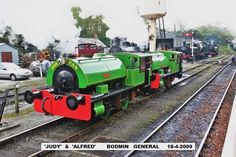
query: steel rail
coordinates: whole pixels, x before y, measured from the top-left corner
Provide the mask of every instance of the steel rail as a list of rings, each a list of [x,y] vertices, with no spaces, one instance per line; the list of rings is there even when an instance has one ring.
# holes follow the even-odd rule
[[[183,72],[185,73],[189,71],[193,70],[207,64],[218,61],[220,58],[222,60],[227,59],[227,56],[220,56],[220,57],[213,59],[209,61],[203,61],[202,64],[200,64],[191,68],[187,69],[184,71]]]
[[[211,83],[224,69],[230,65],[231,64],[228,64],[225,66],[218,72],[207,82],[197,91],[188,99],[176,110],[163,122],[157,127],[147,136],[141,141],[140,142],[140,143],[144,143],[149,139],[159,130],[173,118],[183,107],[187,104],[196,96]],[[132,155],[132,154],[137,151],[134,150],[132,150],[128,152],[124,157],[128,157]]]
[[[55,119],[54,119],[48,122],[46,122],[42,124],[38,125],[34,127],[23,131],[18,133],[2,139],[0,139],[0,145],[4,144],[17,138],[21,136],[23,136],[31,132],[32,131],[36,131],[34,130],[40,129],[47,126],[52,124],[53,123],[57,122],[65,118],[61,117],[60,117]]]

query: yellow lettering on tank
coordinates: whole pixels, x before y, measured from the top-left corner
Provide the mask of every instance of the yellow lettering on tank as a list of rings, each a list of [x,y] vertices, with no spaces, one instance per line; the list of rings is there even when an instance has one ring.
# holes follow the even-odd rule
[[[77,66],[74,62],[70,61],[69,60],[68,65],[76,71],[78,68],[78,64]]]
[[[52,70],[55,71],[55,70],[59,65],[59,63],[58,62],[54,62],[52,66]]]
[[[75,69],[76,72],[78,70],[78,66],[76,66]]]

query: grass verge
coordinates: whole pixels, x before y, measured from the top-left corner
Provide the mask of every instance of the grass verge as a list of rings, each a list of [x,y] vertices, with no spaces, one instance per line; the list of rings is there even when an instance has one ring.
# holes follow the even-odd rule
[[[33,107],[29,107],[31,108],[28,108],[24,110],[20,111],[20,113],[14,113],[16,112],[12,113],[7,113],[3,115],[3,119],[7,119],[19,117],[24,116],[28,114],[29,114],[29,113],[34,111]]]
[[[227,44],[223,44],[219,46],[219,54],[228,54],[233,55],[231,54],[236,54],[236,53],[230,46],[230,49],[228,49],[228,45]]]

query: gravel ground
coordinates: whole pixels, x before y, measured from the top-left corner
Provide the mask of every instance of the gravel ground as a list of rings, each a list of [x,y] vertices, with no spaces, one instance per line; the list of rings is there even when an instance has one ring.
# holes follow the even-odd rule
[[[209,134],[201,153],[200,156],[207,157],[220,157],[222,152],[222,150],[224,143],[228,125],[230,117],[230,115],[234,99],[236,88],[236,79],[234,79],[230,88],[222,105],[217,117]]]
[[[172,143],[179,142],[186,142],[195,143],[197,149],[199,146],[202,140],[214,114],[217,107],[232,76],[234,72],[235,68],[229,67],[221,73],[211,84],[211,85],[205,88],[204,91],[199,94],[183,109],[173,118],[165,125],[148,141],[153,143],[158,142],[168,142]],[[189,156],[187,157],[194,156],[197,150],[194,151],[142,151],[136,153],[131,156],[169,156],[173,157],[178,156],[184,156],[182,157]],[[230,77],[225,78],[226,75]],[[143,138],[139,138],[141,139],[137,141],[139,141]]]
[[[28,156],[40,150],[40,147],[42,142],[59,142],[63,139],[67,138],[70,135],[77,133],[78,131],[82,126],[78,121],[70,120],[66,120],[59,122],[47,127],[45,132],[45,128],[41,129],[36,132],[32,132],[30,135],[19,138],[14,140],[15,141],[0,146],[2,156],[6,156],[23,157]]]
[[[7,123],[9,127],[10,126],[16,124],[20,124],[20,126],[16,128],[4,131],[0,133],[0,137],[1,139],[25,130],[49,121],[56,118],[56,116],[54,117],[44,116],[46,115],[39,113],[35,112],[31,112],[34,111],[30,109],[29,113],[22,114],[21,116],[15,116],[14,114],[10,117],[12,118],[5,118],[3,119],[3,123]]]

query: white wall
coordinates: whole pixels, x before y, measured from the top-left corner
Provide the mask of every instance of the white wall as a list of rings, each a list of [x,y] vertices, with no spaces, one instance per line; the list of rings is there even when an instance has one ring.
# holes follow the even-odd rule
[[[0,47],[0,62],[2,62],[1,53],[2,52],[12,52],[12,62],[16,64],[19,64],[19,61],[18,50],[11,47],[6,44],[5,44],[1,46]]]

